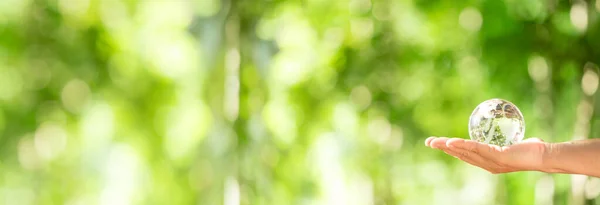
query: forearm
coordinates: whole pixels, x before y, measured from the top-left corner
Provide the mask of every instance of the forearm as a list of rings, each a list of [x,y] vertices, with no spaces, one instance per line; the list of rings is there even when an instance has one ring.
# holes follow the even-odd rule
[[[579,174],[597,177],[600,177],[600,139],[594,139],[590,140],[584,140],[560,143],[556,143],[548,144],[546,153],[543,159],[544,166],[541,171],[553,173]]]

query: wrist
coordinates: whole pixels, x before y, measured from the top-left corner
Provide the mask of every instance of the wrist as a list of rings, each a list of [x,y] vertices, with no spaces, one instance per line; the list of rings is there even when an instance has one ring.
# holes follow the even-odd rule
[[[556,173],[560,172],[560,171],[559,167],[557,167],[555,162],[559,152],[560,152],[560,145],[555,143],[544,143],[544,149],[541,160],[541,166],[540,171],[548,173]]]

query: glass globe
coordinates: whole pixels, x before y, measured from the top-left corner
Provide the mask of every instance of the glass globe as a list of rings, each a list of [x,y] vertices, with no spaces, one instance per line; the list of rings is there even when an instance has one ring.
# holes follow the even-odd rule
[[[469,132],[471,140],[500,146],[508,146],[519,142],[524,138],[525,124],[522,114],[518,108],[512,103],[508,101],[500,99],[492,99],[483,102],[477,106],[471,115],[469,121]]]

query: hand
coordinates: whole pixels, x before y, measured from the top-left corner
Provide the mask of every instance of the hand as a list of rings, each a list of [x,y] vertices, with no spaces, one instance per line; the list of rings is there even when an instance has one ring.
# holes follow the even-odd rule
[[[494,145],[485,144],[470,140],[466,140],[458,138],[434,137],[430,137],[425,141],[425,145],[435,149],[440,149],[446,153],[470,164],[484,169],[494,174],[505,173],[519,171],[544,171],[544,157],[549,145],[541,140],[536,138],[531,138],[514,145],[502,147]]]

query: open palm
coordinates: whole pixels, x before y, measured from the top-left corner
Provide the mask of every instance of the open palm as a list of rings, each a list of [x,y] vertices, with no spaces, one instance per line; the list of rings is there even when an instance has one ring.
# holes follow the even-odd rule
[[[503,173],[519,171],[539,171],[542,167],[543,158],[546,151],[547,144],[541,140],[536,138],[531,138],[520,143],[503,147],[481,143],[474,141],[457,138],[435,137],[430,137],[425,141],[425,145],[435,149],[439,149],[450,155],[468,163],[482,168],[492,173]]]

